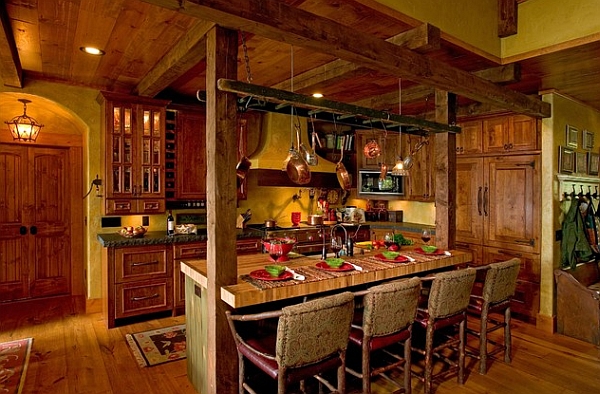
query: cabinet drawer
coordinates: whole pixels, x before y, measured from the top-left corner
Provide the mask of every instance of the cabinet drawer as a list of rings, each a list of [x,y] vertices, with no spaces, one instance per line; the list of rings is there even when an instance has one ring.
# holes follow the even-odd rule
[[[206,259],[207,247],[206,242],[193,242],[195,243],[177,244],[174,245],[174,259],[199,258]]]
[[[539,293],[540,291],[539,284],[526,281],[518,280],[517,283],[516,291],[511,303],[511,310],[517,317],[529,322],[535,322],[536,319],[539,312]]]
[[[115,255],[115,283],[119,283],[167,277],[171,275],[171,266],[167,263],[168,259],[166,247],[160,246],[141,247],[117,249]]]
[[[236,250],[238,255],[243,254],[249,254],[258,253],[262,251],[261,242],[261,238],[253,239],[238,240],[236,244]]]
[[[518,279],[530,282],[539,283],[541,274],[541,264],[539,255],[535,254],[496,248],[486,247],[484,249],[484,261],[486,264],[499,262],[508,260],[512,258],[519,258],[521,261],[521,267],[519,273]]]
[[[119,318],[172,309],[172,280],[164,278],[159,280],[145,281],[120,284],[116,286],[115,303],[115,318]]]

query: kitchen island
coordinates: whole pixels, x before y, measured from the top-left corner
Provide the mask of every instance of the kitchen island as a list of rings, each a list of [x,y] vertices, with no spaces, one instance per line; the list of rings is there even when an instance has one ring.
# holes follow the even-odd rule
[[[361,267],[362,271],[353,270],[339,272],[319,269],[315,265],[321,260],[309,257],[293,258],[283,264],[298,273],[305,276],[305,280],[267,281],[254,280],[248,275],[254,271],[262,269],[270,263],[268,254],[255,254],[238,256],[238,275],[237,284],[221,287],[221,299],[233,308],[262,307],[266,310],[273,308],[274,302],[285,301],[293,302],[295,298],[307,296],[317,296],[326,292],[351,290],[385,281],[404,277],[423,276],[435,271],[465,265],[473,260],[470,253],[455,250],[439,255],[425,255],[418,253],[413,247],[401,249],[401,253],[415,260],[402,263],[380,261],[373,256],[379,254],[375,252],[344,258],[349,262]],[[208,321],[212,318],[207,314],[206,293],[208,280],[206,260],[181,260],[181,271],[186,275],[186,304],[188,377],[199,393],[207,392],[207,360],[205,359]]]

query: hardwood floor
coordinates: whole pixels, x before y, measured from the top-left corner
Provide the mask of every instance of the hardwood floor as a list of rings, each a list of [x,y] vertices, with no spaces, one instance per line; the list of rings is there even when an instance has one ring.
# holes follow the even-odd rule
[[[186,362],[182,360],[147,368],[140,368],[135,361],[125,340],[125,334],[178,324],[185,322],[185,316],[172,317],[133,324],[108,330],[100,314],[77,314],[77,302],[40,302],[34,305],[20,306],[0,305],[0,342],[27,337],[34,337],[30,363],[23,394],[35,393],[88,394],[123,394],[128,393],[165,394],[169,393],[188,394],[196,393],[186,377]],[[455,377],[433,386],[435,394],[475,393],[564,394],[594,393],[600,391],[600,350],[593,345],[556,334],[550,334],[537,330],[534,326],[513,320],[513,362],[509,365],[497,360],[492,360],[487,376],[478,375],[477,361],[467,357],[468,370],[465,385],[459,386]],[[394,392],[395,387],[382,379],[377,379],[373,387],[373,392],[379,394]],[[356,394],[360,391],[356,381],[349,376],[349,389]],[[413,378],[413,392],[422,392],[422,384]]]

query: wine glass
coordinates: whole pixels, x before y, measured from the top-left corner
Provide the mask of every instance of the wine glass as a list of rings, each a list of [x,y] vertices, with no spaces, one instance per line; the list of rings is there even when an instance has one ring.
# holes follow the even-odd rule
[[[392,233],[386,233],[384,237],[384,244],[386,248],[388,248],[395,243],[394,236],[394,234]]]
[[[271,241],[269,246],[269,253],[270,259],[274,262],[278,262],[278,260],[283,254],[283,247],[281,241]]]
[[[343,247],[342,237],[340,236],[333,236],[331,239],[331,249],[335,252],[335,256],[336,258],[339,257],[339,253],[340,251]]]
[[[425,229],[422,231],[421,238],[426,246],[427,245],[431,238],[431,234],[429,230]]]

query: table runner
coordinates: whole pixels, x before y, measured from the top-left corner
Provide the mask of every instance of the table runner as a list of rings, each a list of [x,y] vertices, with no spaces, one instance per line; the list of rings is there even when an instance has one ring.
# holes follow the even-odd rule
[[[359,274],[361,271],[354,270],[348,271],[330,271],[317,268],[316,263],[321,260],[315,260],[315,265],[310,265],[293,268],[296,273],[303,275],[307,278],[303,281],[293,279],[278,281],[267,281],[253,278],[247,274],[239,276],[241,279],[251,284],[255,287],[261,290],[281,287],[311,282],[343,276]],[[445,255],[425,255],[410,251],[406,251],[401,253],[414,259],[415,261],[399,263],[382,261],[373,256],[361,255],[345,260],[351,263],[362,267],[364,272],[380,270],[391,268],[401,265],[412,264],[445,258]]]

